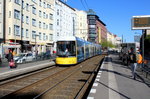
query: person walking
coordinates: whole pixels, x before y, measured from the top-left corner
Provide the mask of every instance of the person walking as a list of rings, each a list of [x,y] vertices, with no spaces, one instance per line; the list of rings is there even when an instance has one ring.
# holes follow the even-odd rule
[[[132,47],[129,52],[129,60],[131,68],[133,80],[134,79],[135,81],[136,77],[136,72],[137,64],[137,60],[136,53]]]

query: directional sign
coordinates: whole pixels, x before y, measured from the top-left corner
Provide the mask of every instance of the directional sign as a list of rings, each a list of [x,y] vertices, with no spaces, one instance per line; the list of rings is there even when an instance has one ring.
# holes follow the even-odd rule
[[[150,29],[150,15],[148,16],[133,16],[132,21],[132,29]]]

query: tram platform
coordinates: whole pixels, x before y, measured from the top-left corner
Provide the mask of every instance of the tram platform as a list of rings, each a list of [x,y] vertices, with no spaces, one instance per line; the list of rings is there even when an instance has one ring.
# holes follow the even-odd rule
[[[150,95],[150,86],[146,83],[145,82],[143,77],[142,79],[138,71],[137,73],[137,77],[135,81],[132,77],[132,76],[131,72],[130,67],[122,65],[120,59],[119,61],[118,55],[114,55],[112,54],[106,57],[105,58],[99,71],[91,89],[87,98],[88,99],[149,99]]]
[[[2,80],[17,76],[17,75],[21,75],[22,74],[31,72],[37,70],[48,67],[56,64],[55,63],[55,62],[51,60],[44,60],[42,61],[37,61],[30,63],[21,64],[17,64],[17,67],[15,68],[10,68],[8,65],[8,63],[4,64],[1,64],[0,69],[0,81],[2,81]]]

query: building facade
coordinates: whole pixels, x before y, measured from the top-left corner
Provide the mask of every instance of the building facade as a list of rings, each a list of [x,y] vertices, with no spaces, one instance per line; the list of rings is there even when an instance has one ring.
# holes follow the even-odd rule
[[[89,33],[88,37],[88,41],[96,43],[100,43],[105,40],[107,40],[107,30],[105,26],[106,26],[99,18],[96,14],[91,8],[87,13],[88,25]]]
[[[107,32],[106,25],[100,20],[98,16],[97,16],[96,20],[97,18],[96,23],[96,27],[97,35],[98,35],[96,39],[96,43],[100,44],[104,41],[107,41]]]
[[[22,52],[31,51],[35,51],[35,50],[39,52],[44,52],[47,50],[45,49],[50,49],[53,43],[53,27],[54,17],[53,19],[54,11],[54,0],[6,0],[6,30],[5,35],[7,35],[6,38],[6,43],[15,45],[19,45],[22,47],[20,48]]]
[[[0,0],[0,45],[2,42],[3,44],[5,39],[4,34],[4,28],[5,24],[4,26],[5,20],[5,15],[4,17],[5,13],[4,15],[4,8],[5,10],[4,6],[5,8],[4,3],[5,5],[5,0]]]
[[[56,0],[55,2],[55,6],[54,13],[55,11],[54,18],[55,16],[54,23],[54,36],[53,34],[54,42],[54,50],[56,50],[56,43],[55,43],[59,37],[72,36],[74,36],[75,35],[76,17],[75,9],[71,7],[65,3],[60,0]]]
[[[87,41],[88,37],[88,30],[87,17],[87,13],[85,11],[77,10],[76,8],[76,15],[77,19],[76,17],[77,21],[76,19],[77,23],[76,21],[77,25],[76,23],[75,33],[75,37],[76,36]]]

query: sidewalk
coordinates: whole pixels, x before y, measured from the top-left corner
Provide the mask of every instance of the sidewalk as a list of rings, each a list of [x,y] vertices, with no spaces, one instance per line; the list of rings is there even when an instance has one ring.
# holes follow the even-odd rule
[[[106,57],[102,65],[100,70],[99,71],[95,81],[87,99],[149,99],[150,95],[150,87],[146,84],[145,84],[141,78],[137,77],[136,80],[134,80],[130,77],[132,76],[130,68],[121,64],[121,62],[118,57],[118,55],[108,55],[110,56]]]
[[[2,65],[0,68],[0,80],[2,80],[13,77],[19,75],[30,72],[40,69],[45,68],[56,64],[54,63],[56,62],[48,60],[44,60],[42,61],[36,61],[31,63],[19,64],[18,63],[17,68],[10,69],[10,68],[7,64],[9,63],[5,63],[5,65]]]

